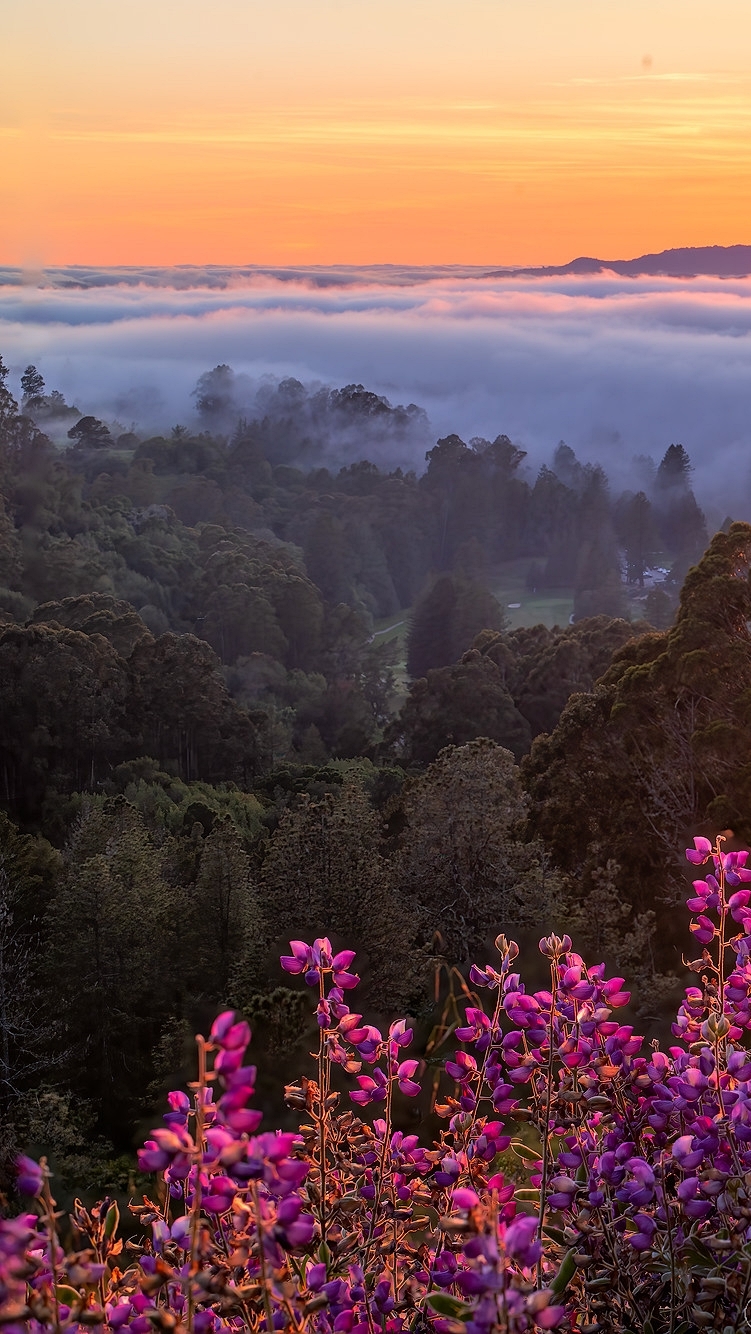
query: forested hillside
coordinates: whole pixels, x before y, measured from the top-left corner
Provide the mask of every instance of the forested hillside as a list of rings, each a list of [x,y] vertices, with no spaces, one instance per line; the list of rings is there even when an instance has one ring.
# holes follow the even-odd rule
[[[682,837],[707,826],[749,837],[751,527],[736,523],[709,542],[684,449],[671,443],[660,461],[634,460],[632,490],[615,492],[600,465],[581,463],[564,443],[534,476],[509,438],[437,441],[421,474],[378,469],[378,441],[415,428],[420,409],[395,407],[360,386],[313,393],[289,380],[269,391],[261,418],[233,421],[226,366],[201,377],[196,400],[202,428],[144,440],[67,406],[30,366],[15,397],[0,361],[0,1099],[6,1158],[20,1141],[91,1183],[125,1185],[136,1130],[181,1070],[193,1030],[231,1003],[259,1028],[261,1102],[266,1095],[264,1060],[283,1065],[306,1040],[299,994],[286,986],[276,956],[290,934],[358,944],[363,1006],[377,1016],[407,1006],[429,1032],[436,961],[462,967],[502,929],[533,938],[541,921],[649,982],[646,1018],[655,1018],[682,967],[671,927]],[[510,626],[500,591],[509,562],[523,565],[528,588],[571,596],[571,623]],[[352,463],[331,472],[321,462],[332,433],[350,444]],[[383,632],[404,622],[406,639]]]

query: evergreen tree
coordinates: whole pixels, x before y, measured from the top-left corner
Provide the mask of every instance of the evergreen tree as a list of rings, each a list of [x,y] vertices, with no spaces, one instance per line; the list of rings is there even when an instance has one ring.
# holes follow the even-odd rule
[[[36,408],[43,399],[45,392],[45,382],[43,377],[34,365],[29,364],[21,377],[21,385],[24,409]]]
[[[247,935],[243,974],[260,990],[268,978],[279,978],[277,957],[291,936],[310,939],[323,934],[333,937],[340,947],[358,948],[358,969],[364,981],[363,995],[371,1005],[390,1010],[407,1001],[415,989],[414,918],[392,889],[381,849],[380,818],[369,804],[361,783],[351,779],[336,793],[325,793],[319,800],[304,795],[295,809],[286,810],[270,841],[260,873],[258,901],[262,924]]]
[[[456,661],[471,645],[475,637],[484,629],[499,630],[503,623],[503,614],[497,600],[481,585],[457,576],[443,575],[438,578],[432,586],[416,604],[410,624],[407,647],[407,665],[410,675],[416,678],[424,675],[429,669],[446,666]]]
[[[462,745],[478,737],[486,737],[508,748],[518,759],[529,747],[531,735],[529,725],[517,708],[505,682],[503,670],[490,658],[485,656],[476,648],[465,654],[460,662],[447,667],[428,671],[427,676],[414,681],[401,713],[387,729],[385,739],[400,763],[423,765],[431,763],[443,748],[450,745]]]
[[[65,1074],[77,1096],[94,1099],[108,1123],[128,1140],[142,1093],[136,1082],[136,1071],[149,1073],[150,1056],[174,1002],[174,982],[181,960],[181,940],[185,915],[179,891],[167,887],[161,872],[161,858],[136,811],[120,798],[105,804],[89,803],[73,829],[65,852],[66,872],[46,915],[49,938],[47,988],[55,993],[64,1024],[63,1044],[71,1050]]]
[[[18,404],[7,386],[7,380],[9,373],[9,368],[5,366],[1,355],[0,357],[0,433],[9,427],[16,416],[18,411]]]
[[[532,849],[522,847],[520,836],[527,808],[513,754],[484,737],[459,747],[443,749],[424,774],[405,790],[402,807],[405,823],[393,871],[400,894],[417,914],[422,944],[464,965],[476,951],[489,946],[497,932],[512,932],[541,918],[540,883],[535,891],[529,879],[524,880],[524,868],[530,865]]]
[[[690,478],[692,470],[689,455],[681,444],[674,444],[669,446],[658,467],[655,482],[656,492],[664,494],[687,491],[690,486]]]
[[[658,545],[658,537],[650,502],[644,492],[640,491],[626,503],[622,520],[624,543],[626,558],[626,577],[628,582],[643,588],[645,571],[653,562]]]
[[[654,892],[681,894],[685,888],[675,855],[688,829],[733,829],[745,841],[749,836],[750,771],[751,625],[751,525],[734,523],[728,534],[716,533],[707,552],[686,578],[674,627],[630,640],[615,655],[612,665],[590,693],[572,696],[551,736],[536,738],[524,770],[532,802],[532,829],[543,837],[558,866],[574,876],[587,894],[593,868],[602,865],[603,847],[618,865],[616,880],[620,893],[640,911],[654,909]],[[670,939],[670,919],[667,913],[661,919],[666,944]]]

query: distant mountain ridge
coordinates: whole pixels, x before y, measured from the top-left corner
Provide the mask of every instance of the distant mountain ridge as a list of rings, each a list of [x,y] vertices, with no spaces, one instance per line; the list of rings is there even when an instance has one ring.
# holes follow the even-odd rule
[[[489,272],[486,277],[592,275],[610,271],[622,276],[644,276],[693,277],[701,275],[723,277],[744,277],[751,274],[751,245],[740,245],[728,246],[682,247],[645,255],[629,260],[607,260],[590,257],[579,257],[562,266],[541,266]]]

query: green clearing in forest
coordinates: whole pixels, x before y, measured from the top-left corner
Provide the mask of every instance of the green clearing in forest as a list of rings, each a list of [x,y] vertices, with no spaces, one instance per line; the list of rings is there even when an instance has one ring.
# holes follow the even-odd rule
[[[526,580],[530,566],[534,563],[533,558],[525,557],[503,563],[496,568],[489,582],[490,589],[499,602],[511,629],[526,626],[532,626],[541,623],[549,628],[568,625],[573,611],[573,590],[564,589],[534,593],[527,587]],[[508,603],[521,603],[519,608],[510,608]]]
[[[573,590],[533,593],[526,586],[527,573],[534,559],[526,557],[507,562],[496,567],[489,581],[490,589],[498,600],[511,629],[543,623],[550,628],[556,625],[563,627],[569,624],[573,608]],[[395,669],[400,695],[406,695],[409,681],[406,671],[406,646],[412,608],[407,608],[374,622],[373,638],[376,643],[392,643],[396,651]],[[519,608],[509,608],[508,603],[521,603]]]

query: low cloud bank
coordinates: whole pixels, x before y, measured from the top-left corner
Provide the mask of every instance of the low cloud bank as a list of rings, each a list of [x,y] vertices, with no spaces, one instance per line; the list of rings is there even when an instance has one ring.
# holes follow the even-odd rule
[[[696,494],[719,512],[751,517],[751,280],[572,277],[537,279],[481,276],[480,270],[379,268],[366,270],[56,270],[35,283],[12,271],[0,271],[0,352],[11,369],[15,388],[25,364],[35,362],[48,383],[85,411],[149,432],[195,421],[192,392],[201,373],[222,362],[237,371],[249,411],[264,377],[294,377],[307,385],[360,383],[395,403],[417,403],[427,411],[434,438],[455,431],[466,438],[506,433],[528,451],[533,466],[548,459],[561,437],[586,459],[599,459],[614,478],[627,485],[632,457],[642,453],[659,459],[670,442],[682,442],[694,461]],[[406,457],[383,457],[375,462],[422,467],[425,443],[421,437],[399,444]]]

